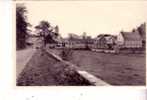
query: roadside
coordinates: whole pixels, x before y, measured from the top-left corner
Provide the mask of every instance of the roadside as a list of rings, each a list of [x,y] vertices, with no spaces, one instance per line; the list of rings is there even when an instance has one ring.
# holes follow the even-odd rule
[[[17,79],[17,86],[50,86],[50,85],[54,86],[58,85],[67,86],[83,86],[92,85],[87,80],[82,77],[77,73],[76,68],[74,65],[67,63],[63,62],[65,61],[60,61],[58,60],[50,54],[40,49],[38,49],[34,54],[25,67],[22,71]]]
[[[18,76],[22,71],[27,63],[29,61],[36,50],[33,48],[28,48],[21,50],[17,50],[16,53],[16,77],[18,77]]]

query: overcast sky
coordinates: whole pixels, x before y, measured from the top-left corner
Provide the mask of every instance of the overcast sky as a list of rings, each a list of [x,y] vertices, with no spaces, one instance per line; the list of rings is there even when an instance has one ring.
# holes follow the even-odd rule
[[[118,1],[120,2],[112,1],[91,1],[93,2],[87,1],[50,1],[46,2],[41,1],[37,2],[25,2],[25,4],[28,10],[28,18],[29,22],[33,25],[37,25],[41,20],[45,20],[49,21],[52,25],[57,25],[59,26],[59,30],[62,36],[67,36],[68,33],[73,33],[80,34],[80,35],[84,32],[85,32],[93,37],[94,37],[101,33],[116,34],[117,34],[122,30],[126,31],[130,31],[131,30],[139,25],[144,22],[147,22],[147,14],[145,10],[147,9],[147,2],[143,1],[139,2],[135,1],[129,1],[131,2],[125,1],[126,2]]]

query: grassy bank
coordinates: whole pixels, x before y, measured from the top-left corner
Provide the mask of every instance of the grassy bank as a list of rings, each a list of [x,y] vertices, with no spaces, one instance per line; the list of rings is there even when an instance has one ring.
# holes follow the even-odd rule
[[[74,65],[73,66],[68,63],[65,63],[56,59],[52,56],[50,55],[46,52],[41,50],[37,50],[36,52],[28,63],[23,70],[17,79],[17,85],[20,86],[43,86],[56,85],[73,86],[77,86],[90,85],[90,83],[82,77],[76,72],[76,69]]]

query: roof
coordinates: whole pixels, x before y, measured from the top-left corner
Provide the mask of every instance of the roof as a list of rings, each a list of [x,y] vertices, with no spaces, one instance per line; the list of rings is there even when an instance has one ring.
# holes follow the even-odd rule
[[[138,40],[142,40],[140,35],[138,31],[134,31],[136,32],[121,32],[121,33],[125,40],[132,40],[133,41]]]
[[[98,40],[104,39],[108,41],[113,40],[115,40],[117,37],[113,35],[100,35],[95,39]]]
[[[68,41],[73,42],[77,42],[84,43],[86,41],[83,39],[77,39],[73,38],[75,39],[68,39]]]

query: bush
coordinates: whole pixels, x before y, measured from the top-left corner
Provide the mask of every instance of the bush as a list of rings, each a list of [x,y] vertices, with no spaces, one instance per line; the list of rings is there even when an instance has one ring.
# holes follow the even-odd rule
[[[68,61],[72,59],[73,51],[69,48],[63,48],[63,50],[62,50],[60,55],[62,59]]]

